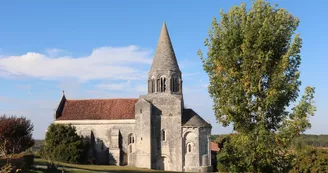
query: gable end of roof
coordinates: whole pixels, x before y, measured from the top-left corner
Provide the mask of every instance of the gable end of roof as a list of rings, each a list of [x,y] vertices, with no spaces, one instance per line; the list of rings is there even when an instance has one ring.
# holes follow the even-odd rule
[[[185,109],[183,110],[182,121],[182,126],[187,127],[207,127],[211,128],[212,126],[208,123],[200,116],[194,111],[191,109]]]

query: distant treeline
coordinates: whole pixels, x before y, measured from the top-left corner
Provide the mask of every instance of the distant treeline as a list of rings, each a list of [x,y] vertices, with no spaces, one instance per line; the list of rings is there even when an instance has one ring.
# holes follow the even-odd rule
[[[328,135],[312,135],[304,134],[300,136],[299,141],[303,143],[304,144],[311,146],[318,147],[328,147]]]
[[[35,143],[33,147],[32,148],[33,151],[38,151],[36,152],[40,151],[40,149],[44,147],[44,140],[35,140]]]
[[[316,147],[328,147],[328,135],[317,135],[307,134],[303,134],[299,137],[298,142],[311,146]],[[221,135],[213,135],[211,136],[211,140],[214,141],[220,137],[226,136],[228,134],[225,134]]]

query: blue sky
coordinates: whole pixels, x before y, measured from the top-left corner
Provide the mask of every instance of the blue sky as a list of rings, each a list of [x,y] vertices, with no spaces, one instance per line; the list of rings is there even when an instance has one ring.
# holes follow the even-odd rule
[[[0,1],[0,113],[27,116],[35,125],[34,137],[39,139],[44,137],[45,129],[53,120],[53,113],[64,89],[68,99],[99,98],[135,97],[146,93],[146,83],[147,75],[157,43],[162,22],[166,22],[180,67],[183,72],[185,105],[191,107],[206,119],[211,122],[213,127],[212,133],[231,133],[231,127],[224,128],[216,123],[212,109],[212,101],[207,92],[208,78],[204,72],[199,58],[196,53],[198,49],[206,50],[203,44],[213,17],[219,18],[220,9],[226,11],[234,5],[238,5],[245,1],[249,6],[251,1],[224,0],[198,1],[98,1],[66,1],[62,0],[52,1]],[[328,73],[326,53],[328,46],[328,24],[327,1],[323,0],[306,1],[288,0],[272,0],[270,2],[288,10],[294,15],[299,17],[301,22],[297,31],[303,39],[301,74],[302,85],[301,93],[306,85],[316,86],[316,101],[317,111],[315,116],[311,118],[312,128],[306,133],[322,134],[327,133],[328,116]]]

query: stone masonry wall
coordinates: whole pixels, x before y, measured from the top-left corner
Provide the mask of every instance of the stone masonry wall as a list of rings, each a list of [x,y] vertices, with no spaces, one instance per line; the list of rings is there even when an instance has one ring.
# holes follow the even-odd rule
[[[199,129],[196,127],[184,127],[183,130],[183,155],[184,163],[183,167],[185,172],[198,172],[199,170],[200,165],[199,154]]]
[[[151,113],[152,105],[148,102],[145,100],[141,98],[142,99],[139,99],[135,106],[135,121],[136,119],[135,126],[135,132],[136,136],[135,140],[136,146],[135,156],[134,160],[135,166],[143,168],[151,168],[151,154],[152,156],[151,150],[152,146],[151,133]]]
[[[148,94],[145,99],[153,104],[152,119],[152,149],[152,164],[154,169],[162,169],[172,171],[182,171],[182,148],[181,127],[182,105],[182,96],[165,93],[155,93],[151,94]],[[166,135],[165,140],[162,140],[162,130],[164,130]]]
[[[185,172],[206,172],[210,171],[211,165],[211,155],[209,145],[210,145],[209,141],[211,132],[211,128],[197,127],[183,127],[182,133],[183,139],[183,167]]]
[[[199,129],[199,135],[200,133],[199,139],[200,143],[199,154],[199,162],[202,171],[210,171],[211,165],[211,155],[210,144],[210,140],[211,128],[207,128],[201,127]]]
[[[122,156],[128,152],[128,147],[129,135],[134,133],[135,121],[134,119],[128,120],[75,120],[67,121],[69,120],[61,121],[55,121],[55,123],[62,124],[70,124],[76,127],[77,133],[82,136],[91,138],[91,132],[93,133],[96,145],[94,146],[98,161],[98,163],[105,164],[113,164],[118,165],[122,164],[123,160]],[[119,135],[118,138],[111,136],[112,131],[119,131]],[[103,141],[104,146],[102,148],[101,144],[100,140]],[[108,161],[108,163],[104,163],[104,161]],[[117,148],[121,146],[121,149]],[[121,144],[118,143],[121,142]]]

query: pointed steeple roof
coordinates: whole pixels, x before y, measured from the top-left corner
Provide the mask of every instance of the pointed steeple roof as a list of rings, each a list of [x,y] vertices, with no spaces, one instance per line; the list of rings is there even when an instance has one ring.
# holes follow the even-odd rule
[[[151,69],[150,71],[161,70],[169,70],[176,71],[180,72],[180,71],[174,51],[169,35],[165,22],[164,21],[162,28],[159,39],[154,58]]]

